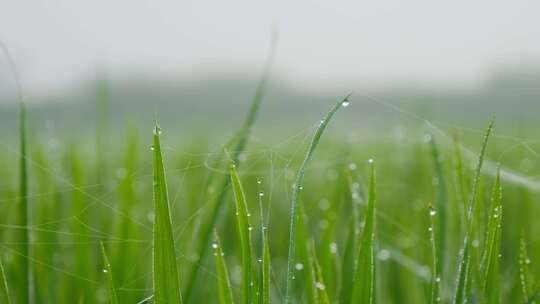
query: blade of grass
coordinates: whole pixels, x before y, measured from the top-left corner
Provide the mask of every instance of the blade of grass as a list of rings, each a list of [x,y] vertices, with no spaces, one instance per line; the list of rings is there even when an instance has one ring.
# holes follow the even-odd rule
[[[502,209],[502,190],[500,180],[500,170],[498,170],[491,198],[491,207],[486,234],[486,243],[484,247],[484,253],[482,259],[481,269],[483,274],[482,291],[487,303],[500,303],[500,275],[499,271],[500,267],[499,258],[500,253],[501,237]]]
[[[303,289],[305,292],[305,300],[307,304],[318,304],[318,294],[315,286],[316,278],[315,270],[312,266],[313,262],[309,247],[309,241],[310,237],[308,233],[308,229],[306,221],[306,217],[303,204],[298,205],[298,216],[297,237],[296,241],[298,245],[296,249],[299,257],[299,263],[295,263],[295,269],[298,271],[302,270],[303,281],[304,283]]]
[[[153,240],[153,273],[154,303],[159,304],[176,304],[181,303],[178,272],[176,261],[176,256],[172,226],[166,182],[160,144],[160,137],[161,131],[157,123],[154,128],[153,137],[153,177],[154,209],[155,217],[154,221]]]
[[[11,304],[11,299],[9,294],[9,290],[2,261],[0,259],[0,289],[1,293],[0,293],[2,297],[0,299],[3,299],[7,304]]]
[[[19,191],[20,197],[17,210],[18,216],[18,225],[25,228],[18,230],[17,240],[20,244],[20,248],[18,249],[21,254],[17,259],[16,264],[20,267],[19,272],[20,277],[16,294],[17,294],[17,303],[30,303],[31,299],[31,287],[30,274],[31,270],[30,265],[30,235],[29,237],[30,232],[27,228],[30,225],[29,220],[28,197],[28,178],[26,138],[27,131],[26,128],[27,121],[25,104],[21,102],[20,105],[19,130],[20,147],[19,168]]]
[[[432,253],[432,268],[431,283],[430,304],[439,303],[441,299],[440,294],[440,286],[441,282],[440,269],[440,263],[438,260],[438,253],[437,255],[438,248],[436,240],[435,225],[435,220],[436,210],[430,206],[429,214],[430,222],[429,233],[430,231],[430,241]]]
[[[270,271],[271,264],[270,257],[270,249],[267,230],[265,230],[263,234],[263,246],[262,269],[262,274],[260,282],[261,290],[261,301],[258,303],[265,304],[270,304],[270,280],[271,276]]]
[[[438,181],[437,186],[437,195],[435,207],[437,211],[437,217],[434,219],[437,225],[437,239],[436,237],[437,245],[437,268],[439,275],[444,276],[443,269],[445,258],[446,233],[447,205],[447,201],[448,203],[445,180],[443,173],[443,166],[437,145],[433,136],[430,136],[430,145],[435,171],[436,177]]]
[[[464,239],[463,246],[460,251],[459,261],[456,284],[456,288],[453,303],[455,304],[467,302],[469,285],[470,269],[469,270],[471,256],[470,256],[471,239],[474,227],[473,218],[478,193],[478,186],[488,141],[493,128],[494,121],[491,121],[486,130],[484,136],[481,150],[474,175],[472,188],[469,201],[466,221],[467,227],[466,233]]]
[[[290,210],[290,219],[289,244],[287,266],[286,286],[284,303],[289,304],[291,300],[291,296],[293,282],[295,259],[295,249],[296,233],[298,206],[298,199],[302,185],[306,168],[314,152],[327,125],[338,109],[344,106],[348,106],[350,102],[349,100],[350,94],[349,95],[334,105],[334,106],[321,121],[319,126],[316,130],[306,154],[304,159],[297,173],[293,187]]]
[[[230,182],[229,178],[225,178],[219,188],[218,196],[210,203],[208,219],[201,227],[197,235],[197,242],[195,246],[195,250],[197,254],[197,258],[187,278],[186,286],[184,291],[186,303],[191,303],[191,297],[199,271],[203,261],[208,253],[208,249],[211,239],[212,232],[219,220],[225,206],[224,202],[227,197],[227,190]],[[231,150],[231,160],[236,163],[240,154],[245,148],[250,133],[257,116],[262,101],[265,94],[265,91],[269,78],[277,43],[277,35],[273,34],[271,42],[271,46],[269,54],[262,77],[258,85],[247,116],[242,126],[238,132],[229,142],[226,146],[228,148],[233,147]],[[232,144],[236,141],[236,145]]]
[[[313,240],[310,244],[310,254],[312,258],[312,263],[313,271],[315,275],[315,285],[317,293],[318,303],[323,304],[330,304],[329,296],[328,296],[322,272],[317,256],[315,248],[315,243]]]
[[[230,175],[235,201],[237,225],[241,248],[242,266],[243,279],[242,280],[242,303],[246,304],[250,303],[253,295],[252,291],[254,283],[254,278],[252,271],[252,256],[251,233],[252,228],[249,223],[249,217],[250,215],[248,211],[244,192],[235,167],[234,163],[230,163]]]
[[[528,267],[529,262],[530,264],[530,258],[529,258],[525,241],[525,236],[523,232],[520,239],[519,262],[519,280],[521,289],[521,293],[524,304],[529,301],[529,295],[531,294],[530,281],[530,277]]]
[[[103,268],[102,272],[105,273],[107,289],[108,289],[108,293],[109,303],[112,304],[118,304],[118,300],[114,283],[111,266],[109,260],[107,256],[103,242],[100,242],[100,245],[101,249],[104,268]]]
[[[214,249],[214,253],[217,273],[218,286],[219,296],[219,303],[224,304],[234,304],[233,293],[230,281],[227,267],[222,249],[221,243],[216,232],[215,234],[215,242],[211,245]]]
[[[358,196],[357,189],[355,189],[351,174],[349,170],[347,170],[346,175],[349,194],[348,199],[350,201],[352,212],[352,217],[349,226],[349,232],[346,243],[342,263],[342,267],[344,271],[342,271],[341,286],[339,298],[339,303],[345,304],[351,302],[352,290],[354,278],[354,272],[349,270],[355,269],[355,261],[357,250],[358,236],[360,231],[359,222],[359,213],[356,198]]]
[[[368,202],[362,235],[360,240],[359,251],[356,264],[355,276],[353,285],[352,302],[355,303],[373,303],[375,300],[375,262],[374,258],[375,254],[375,216],[376,210],[375,206],[376,198],[376,193],[375,189],[376,185],[375,174],[375,165],[372,159],[370,159],[371,169],[370,177]]]

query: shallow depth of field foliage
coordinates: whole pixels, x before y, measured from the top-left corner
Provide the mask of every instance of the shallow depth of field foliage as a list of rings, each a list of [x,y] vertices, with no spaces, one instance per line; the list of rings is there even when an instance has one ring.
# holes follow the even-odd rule
[[[262,134],[253,135],[264,93],[264,79],[251,105],[246,101],[246,113],[239,113],[222,127],[234,136],[218,142],[203,137],[184,139],[174,136],[175,129],[160,129],[157,120],[154,129],[142,130],[132,124],[126,131],[113,130],[101,111],[107,107],[99,102],[95,137],[82,136],[51,139],[37,133],[31,117],[32,107],[20,106],[20,124],[12,127],[15,141],[5,140],[0,151],[0,303],[352,303],[533,303],[540,290],[540,247],[537,242],[540,229],[536,164],[539,158],[533,142],[524,137],[507,137],[497,129],[497,120],[481,122],[486,128],[470,130],[445,126],[393,109],[414,127],[396,130],[382,128],[374,132],[358,132],[360,139],[349,139],[339,123],[347,109],[361,105],[352,95],[328,101],[328,113],[321,113],[321,121],[298,120],[309,128],[292,130],[278,143],[269,143]]]

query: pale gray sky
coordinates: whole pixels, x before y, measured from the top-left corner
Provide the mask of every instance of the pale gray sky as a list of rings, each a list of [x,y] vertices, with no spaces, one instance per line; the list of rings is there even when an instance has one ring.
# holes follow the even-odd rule
[[[481,79],[496,65],[516,61],[525,62],[537,60],[540,49],[540,1],[419,1],[296,1],[288,0],[258,1],[205,1],[75,0],[1,0],[0,19],[0,39],[9,46],[21,71],[23,81],[28,90],[64,87],[91,76],[97,64],[107,63],[113,73],[125,73],[144,68],[156,73],[194,75],[216,70],[244,73],[259,72],[266,55],[270,33],[274,23],[279,27],[280,39],[275,71],[293,84],[315,89],[324,85],[341,88],[353,84],[375,84],[391,82],[415,82],[469,84]],[[4,70],[6,62],[2,59],[0,63]]]

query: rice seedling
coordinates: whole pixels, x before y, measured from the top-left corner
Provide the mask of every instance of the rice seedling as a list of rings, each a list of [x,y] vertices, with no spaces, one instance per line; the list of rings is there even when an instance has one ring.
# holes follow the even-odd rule
[[[492,120],[485,131],[481,151],[478,158],[476,169],[474,173],[473,184],[471,190],[470,199],[467,208],[467,214],[466,221],[467,228],[463,242],[463,246],[460,251],[458,270],[458,277],[456,283],[456,288],[453,302],[455,304],[468,302],[470,287],[470,281],[471,269],[470,271],[471,256],[470,252],[471,246],[471,240],[474,227],[473,217],[475,210],[477,200],[479,180],[480,180],[481,171],[489,138],[492,131],[494,122]]]
[[[154,128],[152,149],[153,159],[153,181],[154,203],[154,215],[155,213],[153,236],[153,279],[154,295],[153,300],[155,304],[165,303],[170,304],[181,303],[181,299],[178,273],[176,260],[176,255],[169,204],[166,181],[162,157],[160,141],[161,130],[157,123]]]
[[[362,234],[359,246],[359,251],[356,262],[356,267],[352,295],[352,302],[357,303],[374,303],[375,299],[375,241],[376,209],[375,205],[376,201],[376,195],[375,166],[374,161],[370,158],[370,180],[368,198],[368,204],[365,217]]]
[[[289,246],[287,264],[286,288],[285,293],[285,304],[290,303],[292,295],[292,286],[294,274],[295,256],[296,228],[298,219],[297,217],[299,201],[298,201],[300,192],[303,187],[302,184],[304,178],[305,170],[314,152],[327,125],[339,108],[349,105],[350,101],[349,100],[350,94],[343,99],[334,105],[334,106],[321,121],[313,136],[313,137],[302,164],[297,173],[293,186],[290,211]]]

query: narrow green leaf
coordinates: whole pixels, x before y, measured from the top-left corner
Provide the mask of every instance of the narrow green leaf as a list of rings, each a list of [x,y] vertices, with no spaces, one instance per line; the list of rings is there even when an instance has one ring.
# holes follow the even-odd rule
[[[174,241],[167,189],[160,144],[160,135],[161,131],[158,125],[156,124],[153,135],[153,177],[154,209],[155,217],[154,221],[153,242],[153,271],[154,303],[159,304],[174,304],[181,303],[181,299]]]
[[[316,282],[316,277],[315,270],[312,266],[312,256],[310,252],[309,243],[310,235],[309,237],[308,228],[306,224],[306,217],[303,204],[299,204],[298,208],[297,239],[296,237],[297,247],[297,254],[299,258],[298,263],[295,263],[295,270],[302,274],[304,284],[303,288],[305,292],[305,300],[307,304],[318,304],[318,294],[315,286]]]
[[[500,303],[501,299],[500,286],[500,275],[499,271],[500,267],[499,256],[500,256],[502,212],[502,190],[500,180],[500,171],[498,170],[491,198],[491,207],[486,234],[486,238],[485,243],[481,266],[483,276],[482,281],[482,290],[486,303]]]
[[[437,246],[435,226],[435,220],[436,210],[431,206],[429,211],[430,225],[429,229],[430,235],[430,241],[432,253],[432,268],[431,283],[430,304],[439,303],[441,299],[440,292],[441,278],[439,257],[438,253],[439,247]]]
[[[224,258],[224,254],[222,248],[221,243],[216,232],[215,234],[215,241],[212,245],[214,252],[217,274],[218,287],[219,295],[219,302],[222,304],[230,304],[234,303],[233,297],[233,293],[229,277],[227,266]]]
[[[112,304],[118,304],[118,300],[115,287],[113,278],[111,265],[107,256],[103,242],[100,242],[100,245],[101,249],[104,268],[103,267],[102,271],[105,275],[108,292],[109,303]]]
[[[437,225],[437,236],[436,240],[437,244],[437,268],[440,275],[443,276],[443,266],[445,259],[446,234],[447,226],[446,222],[447,218],[447,203],[448,201],[445,180],[443,172],[443,166],[435,139],[431,135],[430,145],[437,181],[437,195],[435,207],[437,212],[436,220],[434,224]]]
[[[347,183],[349,192],[349,196],[348,200],[350,201],[352,211],[352,215],[348,231],[348,235],[343,256],[342,265],[343,270],[342,272],[340,293],[339,298],[339,303],[344,304],[351,302],[352,291],[354,278],[354,271],[350,271],[355,268],[355,263],[358,239],[360,229],[359,224],[359,213],[357,203],[354,198],[359,195],[354,188],[351,174],[347,170]]]
[[[375,243],[375,218],[376,210],[375,206],[376,200],[376,193],[375,189],[376,185],[375,174],[375,166],[373,160],[370,159],[371,167],[368,202],[362,235],[360,241],[358,257],[357,258],[352,298],[352,303],[364,303],[369,304],[374,303],[375,299]]]
[[[338,109],[344,106],[348,106],[350,102],[349,100],[350,94],[343,99],[334,105],[334,106],[321,121],[319,126],[316,130],[306,154],[304,159],[297,173],[293,187],[290,210],[289,248],[288,251],[287,270],[286,283],[285,298],[284,303],[287,304],[291,303],[295,261],[295,255],[296,229],[298,218],[297,216],[299,203],[298,200],[303,181],[306,168],[314,152],[327,125]]]
[[[26,138],[26,126],[27,122],[25,105],[21,101],[20,106],[19,131],[20,146],[19,167],[20,172],[19,181],[19,193],[20,197],[17,208],[17,224],[21,227],[30,227],[29,219],[28,198],[28,178]],[[14,264],[21,268],[17,270],[18,275],[16,297],[17,303],[29,303],[31,298],[30,265],[30,233],[28,228],[18,230],[16,238],[19,243],[17,251],[21,253]]]
[[[261,299],[260,304],[270,304],[270,276],[271,278],[270,270],[271,264],[270,257],[271,259],[270,253],[270,249],[267,230],[263,234],[263,246],[262,269],[262,274],[260,283],[261,289]]]
[[[0,298],[8,304],[11,304],[11,299],[9,294],[9,290],[2,261],[0,259],[0,288],[1,294],[0,292],[1,297]]]
[[[323,304],[330,304],[329,296],[328,296],[322,272],[317,256],[315,247],[315,243],[313,240],[310,244],[310,254],[312,258],[312,265],[309,267],[313,267],[313,271],[315,275],[315,285],[317,293],[318,303]]]
[[[237,225],[241,248],[242,264],[242,271],[243,275],[242,284],[242,303],[249,304],[253,295],[252,293],[254,281],[252,270],[252,256],[251,233],[252,228],[249,223],[249,217],[250,215],[248,211],[244,192],[235,167],[234,163],[231,163],[230,168],[230,176],[235,200]]]
[[[530,277],[528,268],[530,263],[530,259],[528,255],[525,239],[524,233],[523,232],[520,239],[519,262],[519,278],[522,298],[524,303],[528,303],[531,292],[530,281]]]
[[[472,190],[469,201],[466,221],[467,225],[466,233],[464,239],[463,246],[460,251],[455,293],[453,302],[454,304],[465,303],[468,301],[469,294],[470,274],[470,269],[469,269],[471,257],[470,252],[471,240],[473,233],[474,225],[473,217],[475,210],[478,191],[478,186],[481,174],[481,171],[489,137],[493,129],[494,122],[492,120],[485,131],[482,147],[479,156],[473,180]]]

